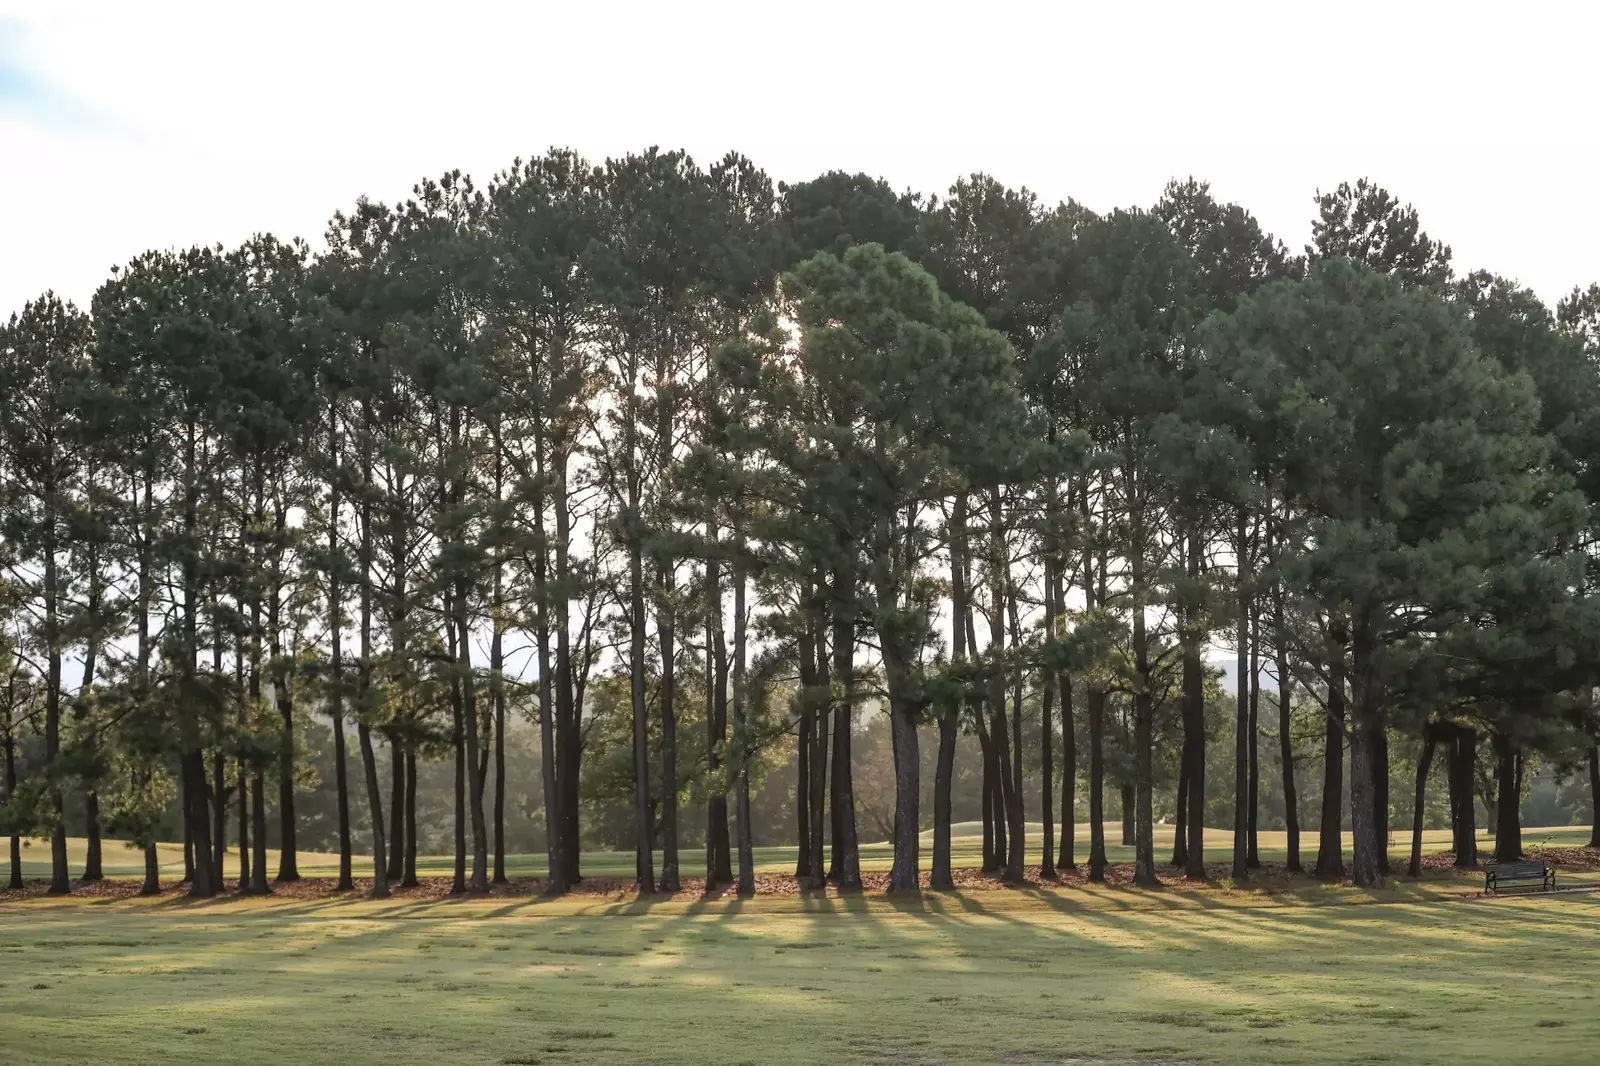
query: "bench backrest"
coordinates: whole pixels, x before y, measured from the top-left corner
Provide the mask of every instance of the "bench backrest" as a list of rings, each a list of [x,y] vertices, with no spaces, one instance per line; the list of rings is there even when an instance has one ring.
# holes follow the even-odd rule
[[[1538,877],[1543,877],[1547,870],[1547,864],[1539,861],[1504,863],[1490,865],[1486,867],[1486,872],[1494,875],[1496,879],[1516,879]]]

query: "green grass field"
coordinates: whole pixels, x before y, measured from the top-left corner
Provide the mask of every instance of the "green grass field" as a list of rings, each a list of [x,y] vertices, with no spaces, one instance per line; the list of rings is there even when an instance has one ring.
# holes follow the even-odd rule
[[[1336,888],[1270,896],[1209,890],[983,890],[900,903],[866,897],[653,903],[596,900],[240,901],[221,903],[32,900],[0,905],[0,1059],[9,1064],[403,1062],[511,1064],[688,1063],[1395,1063],[1594,1062],[1600,1034],[1596,997],[1600,898],[1589,894],[1475,901],[1450,893],[1448,880],[1437,888],[1409,885],[1374,896]]]
[[[925,1064],[1426,1063],[1593,1063],[1600,1054],[1600,893],[1475,900],[1476,877],[1444,873],[1370,893],[1307,882],[1269,893],[1176,885],[1154,892],[1107,886],[973,890],[895,902],[876,896],[636,901],[622,896],[580,895],[552,901],[525,898],[248,900],[29,899],[0,903],[0,1063],[404,1063],[899,1063]],[[1585,843],[1588,830],[1529,831],[1529,843]],[[792,860],[774,848],[763,860],[777,868]],[[595,873],[628,856],[594,857]]]

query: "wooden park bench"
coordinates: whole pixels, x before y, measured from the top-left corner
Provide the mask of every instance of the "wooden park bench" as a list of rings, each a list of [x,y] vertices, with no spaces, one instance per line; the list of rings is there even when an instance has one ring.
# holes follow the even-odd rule
[[[1490,864],[1485,867],[1485,892],[1490,893],[1499,893],[1506,890],[1547,891],[1555,889],[1555,868],[1542,861],[1520,861],[1516,862]]]

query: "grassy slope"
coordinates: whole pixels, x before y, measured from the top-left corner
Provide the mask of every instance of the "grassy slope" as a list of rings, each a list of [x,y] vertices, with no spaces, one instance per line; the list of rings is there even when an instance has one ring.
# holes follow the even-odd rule
[[[33,900],[0,906],[0,1059],[10,1064],[216,1062],[684,1063],[908,1062],[913,1063],[1489,1063],[1511,1057],[1549,1063],[1593,1063],[1600,1036],[1595,977],[1600,959],[1600,896],[1580,895],[1488,901],[1462,899],[1450,879],[1368,894],[1312,887],[1279,897],[1211,890],[977,891],[897,905],[877,898],[644,903],[585,898],[564,900],[119,902]]]
[[[953,825],[953,864],[958,867],[978,867],[981,862],[981,830],[977,822]],[[105,843],[103,861],[109,877],[143,877],[143,853],[118,842]],[[1584,845],[1589,841],[1589,827],[1525,828],[1523,844]],[[634,860],[631,852],[588,853],[584,858],[585,873],[632,876]],[[30,840],[23,853],[23,873],[28,879],[50,877],[49,841]],[[758,872],[794,871],[795,849],[791,847],[755,848]],[[302,851],[297,865],[306,876],[334,876],[337,872],[337,855]],[[1230,861],[1232,833],[1225,830],[1207,829],[1207,858],[1214,863]],[[891,866],[892,850],[887,842],[862,846],[862,869],[886,871]],[[545,873],[546,862],[542,855],[508,855],[507,869],[511,877]],[[1259,845],[1264,861],[1282,862],[1287,851],[1284,832],[1264,832],[1259,834]],[[1132,862],[1134,849],[1120,845],[1120,824],[1107,825],[1108,857],[1111,862]],[[162,844],[159,849],[165,878],[182,875],[182,845]],[[419,856],[419,874],[448,874],[453,868],[453,856]],[[1158,863],[1171,858],[1172,827],[1156,826],[1155,840]],[[1448,850],[1449,830],[1432,830],[1424,833],[1425,851]],[[74,876],[81,872],[86,843],[80,838],[70,838],[69,855]],[[1033,822],[1026,833],[1031,865],[1040,862],[1040,826]],[[696,847],[683,853],[685,874],[699,874],[704,851]],[[1409,835],[1395,831],[1391,853],[1400,861],[1409,853]],[[1089,825],[1076,826],[1079,863],[1087,862]],[[1315,859],[1316,833],[1302,834],[1302,856],[1308,865]],[[0,847],[0,884],[9,874],[8,852]],[[225,866],[225,876],[236,877],[236,852],[231,852]],[[931,833],[924,833],[923,865],[931,861]],[[358,877],[369,860],[360,855],[353,860]],[[276,872],[277,855],[269,851],[269,871]],[[1492,838],[1481,834],[1480,842],[1492,848]],[[1348,862],[1350,840],[1348,832],[1344,840]]]

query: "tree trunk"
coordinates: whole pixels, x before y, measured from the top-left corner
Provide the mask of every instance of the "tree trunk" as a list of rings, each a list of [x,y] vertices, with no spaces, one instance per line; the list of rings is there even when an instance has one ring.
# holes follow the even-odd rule
[[[1588,767],[1591,792],[1591,813],[1592,825],[1589,846],[1593,848],[1600,848],[1600,746],[1591,746],[1588,755]]]
[[[1205,765],[1206,751],[1203,667],[1200,656],[1200,649],[1196,646],[1185,651],[1182,664],[1182,694],[1185,731],[1184,773],[1180,786],[1179,821],[1183,825],[1185,846],[1182,865],[1188,880],[1202,881],[1206,879],[1204,829],[1205,801]],[[1173,863],[1178,864],[1176,854]]]
[[[930,887],[935,890],[954,891],[951,849],[952,804],[951,796],[958,731],[957,711],[952,708],[941,713],[938,719],[939,739],[936,767],[934,802],[934,837]]]
[[[388,865],[386,876],[392,881],[397,881],[401,878],[404,845],[403,806],[405,783],[405,765],[402,744],[397,735],[392,734],[389,738],[391,772],[390,777],[389,846]]]
[[[371,678],[373,603],[372,462],[372,415],[370,406],[365,400],[362,405],[362,427],[360,454],[362,489],[358,510],[358,565],[360,573],[358,634],[357,701],[360,708],[365,709],[370,691]],[[358,711],[357,722],[358,742],[361,752],[373,839],[373,898],[386,898],[389,893],[388,863],[381,798],[381,790],[370,726]]]
[[[860,871],[851,764],[851,738],[855,684],[854,666],[856,595],[854,578],[847,570],[841,569],[834,573],[835,596],[833,626],[834,678],[841,694],[832,711],[835,717],[834,776],[834,801],[837,817],[838,870],[836,880],[840,891],[859,891],[862,886]]]
[[[1092,683],[1087,693],[1090,753],[1089,812],[1091,839],[1089,881],[1102,883],[1105,879],[1106,857],[1104,797],[1105,776],[1104,769],[1104,723],[1105,693]]]
[[[156,844],[149,843],[144,846],[143,852],[145,872],[144,880],[140,892],[140,896],[155,896],[161,893],[159,858]],[[20,887],[20,867],[14,866],[15,874],[18,884],[12,887]]]
[[[1384,842],[1380,834],[1379,813],[1376,806],[1378,795],[1376,784],[1378,738],[1384,729],[1381,693],[1376,677],[1376,647],[1364,623],[1358,623],[1352,643],[1352,691],[1350,743],[1351,814],[1353,845],[1352,877],[1357,887],[1368,888],[1382,886],[1383,880],[1379,856]]]
[[[810,820],[810,758],[816,717],[809,703],[803,702],[798,723],[798,732],[796,748],[797,772],[794,804],[796,813],[796,854],[795,879],[803,887],[810,879],[812,866]],[[810,637],[801,636],[799,648],[801,700],[805,701],[814,687],[814,659]]]
[[[1343,683],[1342,650],[1338,650],[1339,661],[1331,665],[1325,721],[1324,779],[1318,854],[1315,869],[1316,877],[1341,880],[1345,873],[1342,846],[1343,767],[1345,724],[1345,697]]]
[[[1300,855],[1300,829],[1297,805],[1298,801],[1294,767],[1292,728],[1292,687],[1282,641],[1285,639],[1280,621],[1278,625],[1280,643],[1277,650],[1278,690],[1278,720],[1281,767],[1285,802],[1286,836],[1286,867],[1291,874],[1301,872],[1302,866]]]
[[[71,888],[62,793],[55,774],[60,756],[61,696],[61,634],[58,616],[58,581],[56,555],[56,487],[48,482],[44,485],[45,513],[44,579],[45,621],[44,629],[47,657],[45,724],[46,740],[46,763],[51,775],[46,793],[46,811],[51,837],[52,871],[49,895],[69,895]],[[208,891],[199,890],[201,883],[197,878],[195,895],[210,895]],[[194,808],[192,796],[187,798],[191,820]],[[200,790],[203,797],[203,768]],[[192,599],[192,587],[185,593]]]
[[[1062,672],[1058,676],[1058,687],[1061,697],[1060,720],[1062,731],[1062,786],[1060,816],[1060,842],[1057,859],[1058,870],[1073,870],[1077,868],[1075,830],[1076,742],[1075,733],[1073,679],[1070,673]],[[1058,605],[1065,602],[1058,594]]]
[[[179,731],[182,737],[181,774],[186,828],[186,863],[190,877],[190,897],[207,898],[215,895],[219,887],[212,881],[209,861],[203,859],[210,854],[210,826],[206,808],[204,755],[201,751],[197,710],[184,709]],[[183,595],[180,642],[176,651],[182,698],[189,701],[196,686],[196,661],[198,650],[198,607],[201,594],[198,552],[185,552],[180,566]],[[184,458],[182,462],[183,506],[182,530],[185,544],[196,544],[198,536],[198,505],[197,422],[192,413],[185,423]],[[65,876],[65,835],[58,818],[55,839],[57,860],[54,864],[61,876]],[[57,699],[59,686],[59,660],[52,661],[47,700]],[[46,555],[46,567],[54,567],[53,543]],[[53,587],[53,576],[47,572],[46,587]],[[59,798],[50,808],[59,816]],[[53,636],[55,623],[52,617],[48,629]]]
[[[244,759],[240,758],[236,762],[236,787],[238,795],[239,815],[238,853],[239,857],[238,891],[244,893],[249,890],[251,857],[251,842],[252,834],[250,830],[251,816],[249,798],[248,767]],[[244,723],[245,711],[241,705],[240,712],[241,727]]]
[[[470,649],[470,634],[467,609],[468,583],[466,577],[457,575],[452,605],[457,633],[456,642],[457,665],[460,673],[462,698],[462,719],[465,749],[463,755],[466,766],[473,848],[470,891],[483,892],[488,890],[488,832],[483,808],[484,784],[479,761],[480,749],[476,692],[477,686],[473,673]]]
[[[493,801],[493,884],[506,884],[505,815],[506,780],[505,739],[507,718],[506,713],[506,697],[503,673],[503,627],[497,620],[492,638],[490,667],[494,723],[493,754],[495,773],[495,785]],[[495,579],[497,588],[500,582],[500,568],[497,563]]]
[[[1417,771],[1413,817],[1411,852],[1408,873],[1411,878],[1420,878],[1422,870],[1422,844],[1427,780],[1437,741],[1437,730],[1431,725],[1424,727],[1423,739],[1424,744]]]
[[[1189,788],[1189,741],[1186,735],[1179,761],[1179,776],[1176,793],[1176,810],[1174,824],[1174,842],[1173,853],[1170,865],[1179,868],[1186,867],[1188,860],[1188,854],[1186,842],[1187,833]]]
[[[824,705],[818,709],[811,756],[810,797],[811,814],[810,818],[812,867],[811,887],[820,888],[826,884],[826,868],[823,845],[828,781],[829,717],[828,708]],[[815,672],[819,695],[825,695],[830,689],[831,673],[824,632],[825,614],[819,612],[816,622],[815,647]]]
[[[723,599],[720,567],[714,557],[706,562],[706,676],[708,680],[706,716],[709,776],[712,782],[707,800],[706,869],[706,891],[732,883],[726,792],[721,784],[721,770],[724,760],[726,738],[726,713],[727,659],[724,634]],[[708,522],[708,539],[715,544],[717,538],[717,526]]]
[[[1024,840],[1020,764],[1021,735],[1006,718],[1007,678],[1001,667],[1006,646],[1006,621],[1011,614],[1008,592],[1008,561],[1005,546],[1005,530],[1001,490],[996,489],[989,498],[990,657],[994,662],[994,677],[990,687],[991,736],[1004,818],[1006,842],[1001,854],[1005,864],[1003,880],[1008,883],[1020,883],[1024,878]]]
[[[1300,835],[1294,767],[1292,729],[1292,683],[1288,661],[1288,632],[1285,617],[1285,591],[1281,579],[1273,584],[1274,650],[1278,687],[1278,720],[1280,764],[1285,804],[1286,836],[1286,869],[1292,873],[1301,872]],[[1270,564],[1277,561],[1274,546],[1274,528],[1270,512],[1264,533],[1266,555]]]
[[[810,887],[821,868],[820,853],[812,849],[812,760],[817,724],[814,702],[817,694],[816,626],[814,613],[808,613],[798,636],[798,667],[801,709],[797,742],[797,775],[795,795],[797,856],[795,874],[797,882],[802,889]],[[808,581],[802,594],[802,609],[810,612],[815,600],[815,588]]]
[[[339,872],[335,891],[348,891],[353,888],[349,790],[344,722],[344,685],[342,637],[343,597],[339,535],[341,508],[340,442],[338,431],[338,397],[336,393],[329,403],[329,457],[330,461],[328,539],[329,561],[328,610],[330,651],[329,670],[329,699],[333,730],[339,859]]]
[[[662,863],[659,890],[665,893],[676,893],[681,888],[678,834],[678,794],[676,693],[675,674],[676,657],[675,636],[675,616],[669,600],[675,595],[670,569],[663,579],[664,593],[669,605],[658,610],[658,640],[661,650],[661,675],[658,695],[662,721],[662,766],[660,831],[662,851]]]
[[[1496,814],[1495,859],[1497,863],[1514,862],[1523,858],[1520,819],[1520,753],[1510,737],[1498,729],[1493,735],[1493,743],[1496,759],[1498,800]]]
[[[189,794],[191,789],[187,756],[187,752],[179,756],[179,802],[183,833],[184,867],[183,883],[190,884],[192,896],[195,873],[193,832],[191,822],[192,812]]]
[[[754,895],[755,891],[748,764],[751,754],[746,711],[748,696],[747,656],[746,579],[741,561],[734,564],[734,603],[733,724],[735,751],[736,828],[738,856],[737,894],[742,898]],[[735,551],[743,553],[742,539]]]
[[[896,807],[894,833],[894,854],[888,889],[890,893],[915,893],[920,892],[919,823],[920,775],[920,754],[914,713],[907,705],[895,706],[895,701],[891,701],[891,737],[894,753],[896,784]],[[900,663],[894,670],[904,677],[904,664]]]
[[[294,779],[295,748],[293,706],[288,684],[288,660],[282,637],[281,621],[282,577],[281,568],[282,544],[286,534],[287,508],[281,483],[277,487],[277,499],[274,507],[275,539],[271,572],[271,595],[269,613],[274,699],[282,723],[281,748],[278,770],[280,831],[279,863],[276,880],[279,884],[298,881]]]
[[[387,874],[387,858],[380,786],[371,731],[365,722],[358,720],[357,729],[372,825],[374,874],[371,898],[386,898],[389,894],[389,880]]]
[[[90,786],[84,795],[87,851],[83,873],[80,879],[81,883],[92,883],[104,880],[99,802],[97,792]],[[220,864],[214,864],[214,868],[220,868]]]
[[[996,838],[997,825],[996,814],[993,748],[983,714],[981,699],[974,699],[974,721],[980,745],[981,773],[980,789],[981,799],[982,843],[981,870],[985,873],[991,873],[1001,868],[1000,856],[1002,844]],[[1003,826],[999,831],[1003,837]]]
[[[1010,738],[1011,747],[1010,782],[1011,800],[1008,810],[1010,821],[1006,880],[1011,883],[1022,883],[1025,879],[1026,822],[1022,757],[1024,745],[1022,723],[1023,683],[1021,663],[1013,666],[1012,676]],[[1019,653],[1021,645],[1020,617],[1013,584],[1009,576],[1010,560],[1005,558],[1006,590],[1011,647],[1013,653]]]
[[[1392,872],[1389,853],[1390,819],[1388,738],[1386,727],[1380,727],[1373,735],[1374,775],[1374,808],[1377,824],[1379,869],[1384,876]]]
[[[249,893],[255,895],[267,895],[271,892],[267,879],[266,832],[265,775],[263,768],[256,767],[252,775],[251,792],[253,854]]]
[[[1121,802],[1121,844],[1126,847],[1136,847],[1137,841],[1136,816],[1137,801],[1135,785],[1131,782],[1123,782],[1119,787]],[[1133,741],[1133,737],[1128,737],[1130,749]]]
[[[1248,844],[1249,840],[1250,778],[1251,759],[1249,690],[1250,626],[1251,613],[1246,559],[1248,551],[1245,511],[1241,508],[1238,513],[1235,549],[1238,559],[1236,653],[1235,805],[1234,811],[1231,876],[1235,882],[1243,883],[1249,880]]]
[[[15,743],[11,731],[11,724],[8,720],[6,734],[4,738],[4,750],[6,797],[8,804],[15,793],[18,783],[15,753]],[[13,832],[9,837],[9,869],[8,890],[21,890],[24,886],[21,865],[21,836]]]
[[[648,723],[646,701],[646,627],[642,544],[641,488],[636,467],[638,449],[635,439],[634,391],[631,386],[637,375],[628,377],[627,437],[622,458],[627,477],[626,526],[628,573],[629,666],[634,780],[634,826],[637,893],[646,897],[655,891],[653,854],[651,839],[651,801],[649,779]]]
[[[1129,461],[1129,499],[1135,501],[1131,518],[1130,589],[1132,596],[1132,641],[1134,670],[1133,716],[1134,720],[1135,884],[1146,887],[1158,886],[1153,847],[1152,770],[1153,722],[1153,683],[1146,627],[1145,607],[1149,598],[1146,551],[1143,487],[1131,474],[1134,464]]]
[[[416,864],[418,850],[418,840],[416,810],[416,756],[414,748],[408,747],[404,753],[405,767],[405,781],[404,854],[400,885],[405,888],[418,887]]]
[[[454,761],[452,823],[454,843],[454,865],[452,887],[452,894],[464,894],[467,890],[467,862],[466,761],[462,696],[462,677],[457,673],[450,681],[451,721],[451,738]],[[447,622],[447,653],[452,664],[459,661],[457,648],[458,632],[452,622]],[[454,618],[453,605],[446,605],[446,618]]]
[[[547,865],[545,894],[555,896],[565,894],[570,888],[565,875],[562,830],[561,797],[557,774],[555,705],[551,674],[551,645],[547,610],[548,582],[546,578],[544,557],[542,552],[536,568],[538,687],[541,766]],[[543,531],[542,496],[537,506],[540,511],[539,530]]]
[[[1053,747],[1055,678],[1052,673],[1045,673],[1043,680],[1040,716],[1041,756],[1041,786],[1042,846],[1041,879],[1056,881],[1054,807],[1053,799],[1054,785]],[[1054,636],[1054,596],[1050,593],[1047,574],[1046,596],[1047,610],[1046,632]]]
[[[1455,856],[1454,865],[1459,868],[1474,868],[1478,865],[1474,779],[1476,760],[1477,734],[1470,726],[1455,725],[1451,728],[1452,740],[1450,751],[1449,786],[1452,820],[1453,849]]]
[[[1249,775],[1247,864],[1252,870],[1261,868],[1258,838],[1259,818],[1259,724],[1260,614],[1256,600],[1252,594],[1250,608],[1250,648],[1248,685],[1249,707]]]
[[[83,875],[80,880],[84,883],[94,883],[104,879],[100,815],[98,795],[92,781],[87,781],[84,799],[87,850]],[[92,636],[86,646],[83,678],[78,697],[80,707],[90,693],[94,682],[97,645]],[[93,613],[99,609],[98,570],[94,550],[91,545],[88,565],[90,586],[87,599],[89,610]],[[217,884],[220,883],[220,857],[215,864]],[[219,808],[216,824],[220,830],[222,818]]]
[[[228,791],[225,778],[225,758],[221,750],[213,754],[211,799],[213,820],[213,835],[211,859],[213,881],[219,892],[224,890],[223,871],[226,849],[226,812]],[[98,804],[96,800],[96,817],[91,823],[93,832],[98,836]],[[219,645],[217,652],[216,675],[221,677]]]

